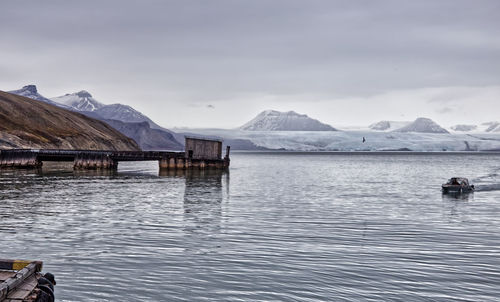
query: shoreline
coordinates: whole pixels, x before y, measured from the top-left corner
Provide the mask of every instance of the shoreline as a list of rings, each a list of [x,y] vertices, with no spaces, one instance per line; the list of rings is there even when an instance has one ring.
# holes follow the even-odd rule
[[[480,151],[415,151],[403,150],[405,151],[392,150],[382,151],[384,150],[364,151],[310,151],[288,150],[232,150],[232,153],[266,154],[276,154],[280,153],[287,154],[295,154],[299,155],[304,154],[337,155],[500,155],[500,150]]]

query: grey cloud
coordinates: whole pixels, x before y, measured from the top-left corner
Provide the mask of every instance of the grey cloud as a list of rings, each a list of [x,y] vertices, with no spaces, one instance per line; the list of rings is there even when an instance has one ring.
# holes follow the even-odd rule
[[[452,113],[454,110],[452,108],[448,107],[443,107],[445,108],[441,108],[435,111],[438,113],[443,114]]]
[[[150,102],[159,102],[166,99],[181,104],[204,102],[211,105],[217,100],[231,100],[236,103],[244,95],[311,95],[310,99],[371,95],[399,89],[416,89],[424,87],[497,85],[500,66],[500,1],[433,1],[307,1],[281,0],[233,1],[229,0],[199,1],[50,1],[5,1],[1,3],[0,36],[4,45],[0,50],[0,66],[11,71],[10,75],[0,74],[0,83],[20,83],[26,78],[37,79],[55,93],[66,86],[100,90],[106,95],[118,94],[120,99],[148,94]]]

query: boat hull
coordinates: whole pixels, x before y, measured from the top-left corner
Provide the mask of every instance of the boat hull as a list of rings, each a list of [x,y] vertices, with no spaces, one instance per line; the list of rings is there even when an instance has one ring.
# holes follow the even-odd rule
[[[456,194],[473,192],[474,191],[474,187],[470,186],[452,185],[442,185],[442,192],[445,194],[449,193]]]

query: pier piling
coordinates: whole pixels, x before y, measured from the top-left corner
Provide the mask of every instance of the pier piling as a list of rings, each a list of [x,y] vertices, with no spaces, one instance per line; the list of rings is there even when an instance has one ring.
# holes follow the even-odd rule
[[[208,168],[219,169],[227,169],[229,166],[229,146],[227,147],[225,157],[221,158],[222,141],[218,140],[214,140],[186,137],[186,152],[150,151],[106,151],[84,150],[65,150],[43,149],[20,149],[0,150],[0,168],[37,168],[41,167],[44,161],[50,161],[73,162],[73,166],[75,170],[85,169],[96,170],[116,170],[120,161],[158,161],[160,170],[170,169],[174,170],[195,169],[204,169]]]

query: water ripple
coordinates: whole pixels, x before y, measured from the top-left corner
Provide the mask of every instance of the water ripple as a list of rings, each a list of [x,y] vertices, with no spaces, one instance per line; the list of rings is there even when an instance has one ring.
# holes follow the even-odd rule
[[[0,171],[0,258],[19,258],[44,260],[44,270],[54,272],[58,281],[56,294],[59,301],[498,301],[500,277],[500,195],[497,163],[500,155],[414,155],[284,154],[235,153],[230,173],[207,172],[197,173],[158,173],[157,163],[121,164],[118,173],[76,172],[57,166],[39,171]],[[440,195],[440,184],[453,175],[468,176],[479,188],[474,194],[456,196]]]

